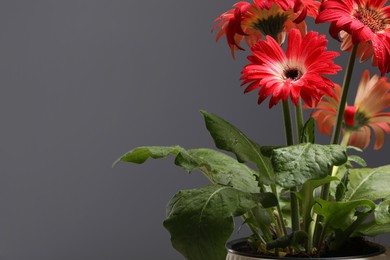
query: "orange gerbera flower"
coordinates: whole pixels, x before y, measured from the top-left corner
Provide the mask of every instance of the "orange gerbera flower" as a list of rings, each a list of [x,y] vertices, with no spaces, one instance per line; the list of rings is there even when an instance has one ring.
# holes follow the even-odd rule
[[[365,149],[368,146],[371,138],[371,129],[375,134],[376,138],[374,146],[375,150],[380,149],[384,143],[384,133],[390,133],[390,112],[383,112],[386,108],[390,107],[390,85],[385,77],[379,78],[376,74],[371,78],[367,69],[363,74],[359,84],[354,106],[347,106],[344,113],[344,132],[350,134],[349,140],[348,144]],[[317,120],[319,129],[321,133],[330,134],[335,123],[337,113],[338,105],[342,91],[340,85],[335,85],[335,95],[332,97],[327,96],[317,105],[316,110],[313,114],[313,118]]]
[[[224,35],[225,35],[233,57],[235,50],[245,50],[241,47],[241,43],[244,38],[250,48],[264,35],[270,35],[280,43],[284,41],[286,33],[295,28],[300,30],[303,36],[306,32],[306,25],[304,21],[306,15],[316,16],[319,6],[319,2],[312,0],[254,0],[254,3],[243,2],[239,2],[234,5],[234,8],[224,13],[215,20],[217,23],[212,30],[220,29],[216,37],[217,41]]]

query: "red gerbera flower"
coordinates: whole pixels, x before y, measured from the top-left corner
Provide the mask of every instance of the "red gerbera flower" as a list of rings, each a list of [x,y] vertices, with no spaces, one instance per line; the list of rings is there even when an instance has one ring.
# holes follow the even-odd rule
[[[390,107],[390,85],[385,77],[380,78],[376,75],[371,77],[367,69],[363,74],[360,82],[354,104],[353,106],[346,106],[344,114],[344,132],[349,132],[350,136],[348,144],[362,148],[366,148],[369,144],[371,137],[371,130],[375,133],[376,139],[374,149],[380,149],[384,143],[384,133],[390,133],[390,113],[382,111]],[[327,96],[317,104],[316,110],[313,114],[313,118],[317,120],[320,132],[330,135],[336,120],[338,105],[342,91],[340,85],[335,85],[335,95],[331,97]]]
[[[374,55],[375,60],[373,64],[377,64],[382,74],[390,71],[390,6],[383,7],[387,0],[327,0],[322,3],[320,12],[316,20],[317,23],[327,22],[331,22],[329,32],[335,39],[339,39],[339,33],[345,31],[348,35],[343,34],[344,40],[350,41],[353,45],[362,44],[358,54],[363,61]],[[351,44],[347,42],[343,47],[345,50],[351,49]],[[347,36],[352,39],[345,39]]]
[[[217,23],[212,30],[220,29],[216,37],[217,41],[224,35],[226,35],[227,42],[231,50],[233,58],[235,50],[244,50],[241,46],[241,41],[245,38],[247,45],[251,47],[264,35],[270,35],[281,43],[284,41],[285,33],[294,28],[299,29],[303,34],[306,33],[306,25],[304,19],[307,13],[313,14],[318,2],[311,0],[287,0],[254,0],[254,3],[243,2],[239,2],[234,5],[235,8],[224,13],[216,19]]]
[[[234,5],[235,8],[228,11],[219,16],[215,21],[218,23],[213,27],[213,31],[219,28],[221,28],[217,35],[216,40],[218,41],[225,33],[227,42],[231,50],[232,55],[234,58],[234,50],[245,50],[239,45],[246,33],[241,29],[241,23],[243,19],[243,14],[245,14],[247,10],[251,5],[250,3],[246,2],[239,2]]]
[[[320,35],[316,32],[310,32],[302,38],[301,33],[295,29],[288,34],[288,44],[286,54],[282,49],[278,43],[271,37],[267,36],[266,40],[261,40],[252,48],[253,56],[247,57],[250,62],[242,71],[242,85],[249,84],[245,90],[245,93],[259,88],[259,93],[258,103],[263,102],[268,96],[272,94],[269,105],[270,108],[281,100],[286,101],[289,95],[296,106],[300,97],[310,106],[318,102],[325,93],[332,95],[333,82],[323,76],[325,74],[335,74],[342,68],[334,64],[333,59],[339,55],[339,52],[326,51],[327,40],[325,39],[325,35]]]

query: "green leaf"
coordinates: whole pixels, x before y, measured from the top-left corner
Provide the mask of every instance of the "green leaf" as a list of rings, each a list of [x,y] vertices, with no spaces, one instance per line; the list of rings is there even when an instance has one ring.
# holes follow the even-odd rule
[[[390,223],[390,200],[387,200],[380,203],[375,210],[375,220],[378,224],[382,225]]]
[[[361,157],[356,155],[349,155],[348,157],[348,161],[354,162],[360,166],[365,167],[367,166],[367,164],[365,160]]]
[[[381,202],[376,208],[374,213],[375,217],[371,222],[365,223],[360,226],[356,232],[356,235],[371,236],[376,236],[381,234],[390,233],[390,200],[386,200],[386,201]]]
[[[212,183],[230,186],[242,191],[253,193],[256,193],[260,191],[256,178],[257,172],[256,172],[244,164],[240,163],[235,159],[223,153],[211,149],[201,148],[199,149],[192,149],[187,152],[180,152],[176,158],[175,163],[190,172],[197,169],[204,173]]]
[[[357,209],[362,210],[365,212],[372,211],[375,209],[375,205],[372,201],[368,200],[359,200],[347,202],[333,202],[327,201],[320,199],[316,199],[317,203],[314,208],[314,212],[324,217],[324,225],[326,228],[330,228],[334,230],[346,230],[354,221]],[[367,208],[369,210],[363,210]]]
[[[372,221],[368,223],[365,223],[359,227],[356,231],[354,235],[359,236],[367,236],[374,237],[382,234],[386,234],[390,233],[390,223],[380,225],[374,221]]]
[[[190,190],[179,191],[171,200],[167,208],[167,216],[163,226],[167,228],[171,235],[171,240],[173,247],[190,260],[224,260],[226,257],[225,243],[229,238],[234,228],[234,224],[233,217],[242,215],[242,214],[262,203],[264,207],[276,205],[277,201],[273,194],[269,193],[255,194],[248,193],[237,190],[230,187],[217,185],[210,185],[203,188]]]
[[[164,158],[171,154],[172,155],[177,155],[180,151],[185,151],[182,147],[178,146],[144,146],[142,147],[138,147],[130,151],[123,155],[113,163],[113,166],[120,162],[120,161],[141,164],[145,162],[148,158],[158,159],[159,158]]]
[[[345,198],[345,194],[347,190],[347,188],[349,181],[349,170],[346,170],[342,178],[341,179],[340,183],[338,184],[336,188],[335,197],[336,201],[341,201]]]
[[[349,182],[348,189],[345,195],[345,200],[350,201],[362,199],[366,199],[374,201],[380,199],[385,199],[390,198],[390,191],[389,187],[390,179],[390,165],[375,168],[350,169],[349,178]]]
[[[273,182],[274,176],[269,159],[261,154],[259,145],[252,141],[241,132],[241,131],[231,124],[223,119],[211,113],[204,111],[200,111],[204,117],[207,129],[208,129],[217,147],[235,154],[239,162],[243,163],[248,162],[254,163],[260,172],[260,181],[266,184],[272,184]]]
[[[272,221],[271,215],[270,215],[268,210],[261,206],[259,206],[252,209],[252,211],[254,220],[256,224],[255,225],[262,230],[264,230],[269,229],[270,225],[271,225]]]
[[[303,128],[301,139],[300,143],[314,143],[315,141],[315,120],[311,116],[305,124]]]
[[[347,160],[346,148],[339,145],[322,145],[306,143],[307,144],[302,144],[280,148],[273,150],[271,161],[273,166],[276,177],[276,182],[283,187],[294,187],[302,184],[309,180],[324,178],[330,173],[334,165],[338,166],[346,162]]]
[[[309,225],[312,220],[311,214],[312,208],[315,204],[314,191],[316,188],[332,181],[338,181],[337,177],[326,176],[325,178],[321,179],[314,180],[310,180],[304,183],[302,187],[302,188],[298,194],[298,198],[303,201],[302,202],[302,214],[304,222],[305,227],[305,231],[308,231]]]
[[[167,157],[169,155],[176,155],[175,164],[190,172],[196,169],[200,170],[212,183],[230,186],[243,191],[255,193],[259,192],[260,188],[258,187],[257,172],[253,170],[244,164],[240,163],[235,159],[223,153],[210,149],[202,148],[198,149],[194,149],[187,151],[183,148],[179,146],[148,146],[135,148],[118,159],[114,164],[114,165],[120,161],[136,163],[144,163],[149,158],[153,158],[155,159]]]
[[[325,234],[333,234],[332,238],[329,242],[329,246],[331,250],[339,250],[345,242],[363,223],[367,218],[375,209],[375,204],[369,200],[362,200],[346,202],[334,202],[317,199],[317,203],[314,208],[314,212],[324,217],[323,223],[323,227]]]

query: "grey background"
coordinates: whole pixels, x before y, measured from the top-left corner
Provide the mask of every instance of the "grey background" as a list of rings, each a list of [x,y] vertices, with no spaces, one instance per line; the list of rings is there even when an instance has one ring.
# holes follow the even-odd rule
[[[124,164],[111,168],[112,161],[135,146],[179,144],[187,148],[214,146],[204,126],[199,110],[204,109],[217,114],[232,122],[260,144],[276,145],[284,143],[280,107],[269,110],[266,105],[258,106],[255,92],[244,96],[239,79],[247,53],[240,53],[235,61],[231,59],[225,40],[215,44],[215,34],[210,34],[214,18],[229,8],[236,1],[179,1],[69,0],[65,1],[49,0],[2,0],[0,4],[0,115],[1,121],[0,170],[0,259],[13,260],[118,259],[183,259],[170,246],[169,235],[162,226],[166,204],[178,189],[196,188],[209,182],[197,171],[190,175],[173,166],[172,159],[149,162],[143,166]],[[370,167],[388,163],[389,140],[385,140],[388,146],[377,153],[370,150],[366,157]],[[347,59],[343,56],[336,60],[343,67]],[[376,240],[389,243],[389,237],[383,237]],[[328,25],[323,25],[320,29],[326,33]],[[338,45],[334,40],[330,40],[334,47]],[[355,85],[360,76],[356,72]]]

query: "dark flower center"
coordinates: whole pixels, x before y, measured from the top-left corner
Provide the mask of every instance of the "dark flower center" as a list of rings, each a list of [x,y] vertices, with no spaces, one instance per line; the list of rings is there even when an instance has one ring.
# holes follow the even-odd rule
[[[356,10],[354,16],[365,25],[371,29],[374,33],[377,32],[381,31],[387,28],[388,24],[388,21],[384,18],[382,13],[378,10],[372,9],[368,9],[360,7]]]
[[[294,68],[289,68],[285,70],[284,71],[284,75],[285,79],[298,80],[300,77],[301,79],[302,74],[298,69]]]

